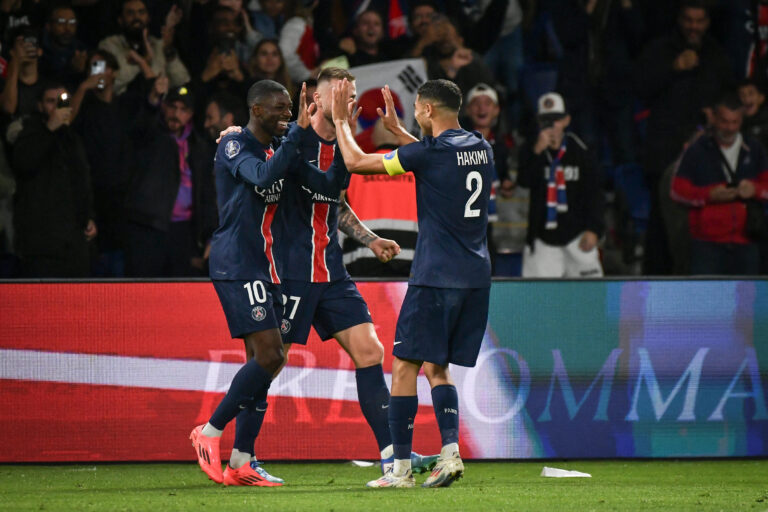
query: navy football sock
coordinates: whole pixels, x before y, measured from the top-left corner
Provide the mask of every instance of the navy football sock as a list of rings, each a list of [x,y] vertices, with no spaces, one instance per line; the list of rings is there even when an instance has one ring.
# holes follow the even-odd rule
[[[233,448],[253,456],[255,441],[259,434],[267,408],[267,402],[263,400],[255,403],[240,411],[236,418],[236,430]]]
[[[407,459],[410,461],[412,446],[413,431],[415,416],[418,410],[418,396],[393,396],[390,398],[389,417],[389,423],[394,452],[394,458],[403,460]]]
[[[357,369],[355,374],[356,378],[358,399],[363,415],[374,433],[380,452],[392,443],[389,426],[388,413],[390,395],[384,377],[382,365],[378,364],[373,366]]]
[[[250,360],[238,371],[233,379],[228,391],[209,420],[210,425],[222,431],[228,423],[240,413],[241,407],[245,408],[252,407],[257,401],[255,397],[265,397],[272,380],[272,375],[261,367],[255,360]]]
[[[458,443],[459,431],[458,398],[456,387],[453,385],[441,385],[433,387],[431,391],[434,409],[442,440],[442,446],[452,443]]]

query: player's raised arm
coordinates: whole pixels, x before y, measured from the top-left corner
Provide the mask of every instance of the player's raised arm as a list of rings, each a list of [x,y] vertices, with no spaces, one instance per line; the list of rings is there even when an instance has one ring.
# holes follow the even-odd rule
[[[335,84],[333,88],[332,115],[336,129],[337,140],[344,159],[345,164],[349,172],[359,174],[383,174],[387,173],[380,154],[368,154],[362,151],[355,140],[349,121],[349,82],[345,79]]]

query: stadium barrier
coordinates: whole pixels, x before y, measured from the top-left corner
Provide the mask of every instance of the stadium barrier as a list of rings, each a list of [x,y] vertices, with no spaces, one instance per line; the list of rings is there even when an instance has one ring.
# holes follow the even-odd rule
[[[452,369],[460,393],[462,453],[467,458],[727,457],[768,456],[768,282],[762,281],[504,281],[493,283],[489,323],[477,367]],[[245,358],[241,342],[229,339],[225,320],[212,286],[207,282],[0,283],[0,427],[7,435],[0,462],[194,460],[187,436],[194,425],[205,422]],[[321,343],[313,333],[307,347],[294,346],[287,367],[271,387],[268,413],[255,450],[265,460],[377,458],[377,447],[357,405],[353,362],[336,343]],[[395,321],[407,287],[403,282],[368,282],[358,285],[367,301],[386,352],[385,371],[389,373]],[[440,444],[426,379],[421,379],[414,449],[433,454]],[[225,457],[233,440],[229,427],[222,444]]]

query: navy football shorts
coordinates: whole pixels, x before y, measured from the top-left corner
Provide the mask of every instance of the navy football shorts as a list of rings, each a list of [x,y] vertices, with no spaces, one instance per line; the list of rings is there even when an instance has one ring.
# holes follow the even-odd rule
[[[283,310],[282,295],[278,286],[270,282],[237,280],[212,280],[215,289],[221,302],[232,338],[243,338],[250,333],[279,328]]]
[[[331,338],[336,333],[360,324],[372,321],[367,305],[352,280],[348,278],[328,283],[315,283],[292,280],[284,280],[281,286],[284,296],[285,306],[281,328],[284,343],[306,344],[311,326],[314,327],[320,338],[325,341]]]
[[[397,358],[429,362],[442,366],[452,363],[457,365],[471,367],[475,365],[487,325],[490,288],[461,289],[457,288],[440,288],[409,285],[398,319],[393,349],[393,353]]]

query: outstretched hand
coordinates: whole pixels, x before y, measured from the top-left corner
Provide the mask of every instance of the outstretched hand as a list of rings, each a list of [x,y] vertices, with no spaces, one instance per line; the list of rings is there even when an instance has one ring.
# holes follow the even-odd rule
[[[349,87],[349,83],[346,78],[334,84],[332,91],[332,117],[334,122],[345,121],[349,121],[350,114]]]
[[[385,104],[385,110],[383,110],[379,107],[377,107],[377,113],[382,120],[384,127],[389,131],[395,134],[399,134],[401,127],[394,103],[393,97],[388,85],[385,85],[385,87],[381,89]]]
[[[307,106],[306,91],[306,82],[303,82],[299,98],[299,105],[297,121],[298,126],[305,130],[309,125],[311,120],[311,116],[315,113],[317,107],[314,102]]]

